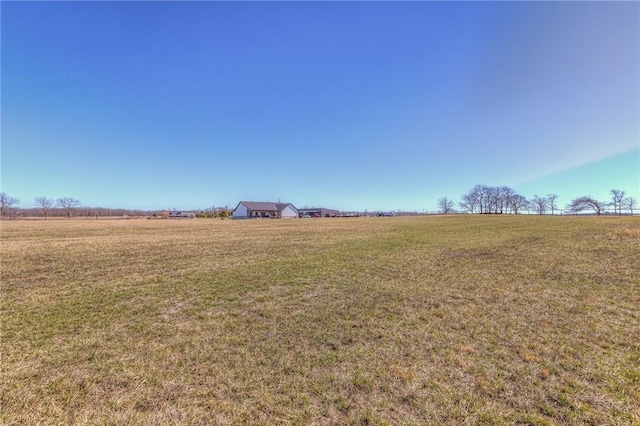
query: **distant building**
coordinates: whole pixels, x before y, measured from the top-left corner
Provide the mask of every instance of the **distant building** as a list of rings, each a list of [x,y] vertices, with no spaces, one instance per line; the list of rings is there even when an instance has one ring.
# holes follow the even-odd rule
[[[232,216],[235,219],[264,218],[297,218],[299,214],[297,208],[290,203],[261,202],[245,201],[241,201],[233,211]]]
[[[170,211],[172,212],[169,212],[168,218],[195,218],[196,214],[192,212]]]
[[[338,210],[323,208],[306,208],[302,209],[298,209],[299,215],[301,218],[312,217],[310,218],[317,217],[335,217],[340,216],[340,212]]]

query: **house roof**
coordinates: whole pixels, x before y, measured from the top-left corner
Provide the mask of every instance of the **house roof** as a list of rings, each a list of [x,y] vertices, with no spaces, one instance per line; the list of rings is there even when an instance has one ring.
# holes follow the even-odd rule
[[[280,211],[284,210],[287,206],[291,206],[295,208],[296,207],[289,203],[260,202],[246,201],[242,201],[238,204],[244,205],[247,209],[255,211]]]

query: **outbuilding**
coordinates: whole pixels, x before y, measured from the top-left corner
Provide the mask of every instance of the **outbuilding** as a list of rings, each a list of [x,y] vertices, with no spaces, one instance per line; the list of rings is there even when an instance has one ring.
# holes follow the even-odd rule
[[[171,211],[168,216],[170,218],[179,218],[183,219],[186,218],[195,218],[196,214],[193,212],[172,211]]]
[[[325,208],[305,208],[298,210],[300,218],[309,217],[335,217],[340,216],[340,212],[337,210]]]

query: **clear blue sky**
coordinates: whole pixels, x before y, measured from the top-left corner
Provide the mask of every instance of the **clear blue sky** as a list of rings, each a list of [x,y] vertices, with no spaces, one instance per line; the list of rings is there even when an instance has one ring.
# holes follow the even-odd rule
[[[21,199],[20,207],[32,207],[34,196],[75,197],[87,206],[192,209],[235,204],[241,200],[293,202],[298,207],[315,205],[347,210],[435,210],[438,197],[458,198],[476,184],[509,185],[527,197],[557,192],[561,206],[580,194],[608,200],[610,188],[623,189],[640,201],[640,2],[188,2],[1,2],[2,33],[2,190]]]

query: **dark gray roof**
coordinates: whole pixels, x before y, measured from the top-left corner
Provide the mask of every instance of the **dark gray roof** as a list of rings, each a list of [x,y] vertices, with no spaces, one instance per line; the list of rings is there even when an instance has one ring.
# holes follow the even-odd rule
[[[296,207],[289,203],[262,202],[242,201],[239,203],[242,204],[248,209],[254,211],[281,211],[290,205],[295,208]]]

